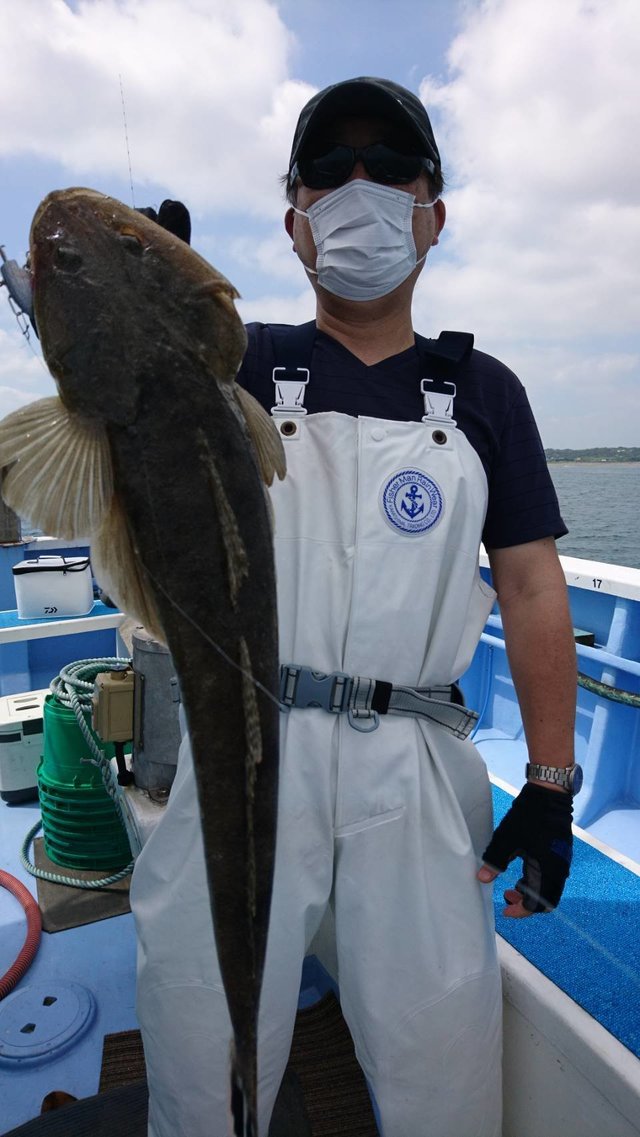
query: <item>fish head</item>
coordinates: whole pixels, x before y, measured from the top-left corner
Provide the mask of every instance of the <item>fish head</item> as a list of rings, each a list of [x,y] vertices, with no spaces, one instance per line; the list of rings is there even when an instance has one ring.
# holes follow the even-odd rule
[[[37,208],[30,232],[30,262],[33,275],[34,311],[44,357],[69,411],[120,425],[129,425],[136,420],[143,390],[168,374],[167,361],[171,361],[175,373],[185,376],[181,397],[188,397],[189,364],[195,359],[209,367],[212,382],[232,384],[246,349],[246,332],[233,302],[238,294],[230,283],[184,242],[148,218],[120,202],[94,190],[75,188],[51,192]]]

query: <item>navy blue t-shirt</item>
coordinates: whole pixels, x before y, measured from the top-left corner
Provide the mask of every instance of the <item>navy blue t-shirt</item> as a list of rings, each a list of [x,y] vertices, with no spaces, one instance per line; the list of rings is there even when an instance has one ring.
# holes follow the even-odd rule
[[[550,536],[557,538],[568,532],[560,514],[556,493],[549,473],[540,437],[525,391],[517,377],[495,358],[473,349],[468,360],[457,368],[454,420],[478,454],[486,473],[489,493],[483,540],[486,549],[513,546]],[[425,411],[420,385],[424,372],[416,346],[372,365],[366,365],[338,341],[316,329],[311,361],[300,360],[299,366],[310,366],[311,377],[303,400],[308,413],[335,411],[356,417],[363,416],[400,421],[421,421]],[[237,379],[268,411],[275,403],[275,391],[272,374],[276,361],[268,325],[253,322],[247,326],[248,348]]]

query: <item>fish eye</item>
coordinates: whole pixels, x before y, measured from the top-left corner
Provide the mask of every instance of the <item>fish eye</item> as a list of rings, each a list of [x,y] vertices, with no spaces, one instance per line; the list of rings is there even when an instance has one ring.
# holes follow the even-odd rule
[[[82,257],[76,250],[69,246],[58,244],[55,250],[55,259],[58,266],[62,269],[69,272],[77,272],[82,266]]]
[[[140,255],[144,252],[144,245],[142,239],[134,232],[125,230],[118,234],[118,241],[130,252]]]

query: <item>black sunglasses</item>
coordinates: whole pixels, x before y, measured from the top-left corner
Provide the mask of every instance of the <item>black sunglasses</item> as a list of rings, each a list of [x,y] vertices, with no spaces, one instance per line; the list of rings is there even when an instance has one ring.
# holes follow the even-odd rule
[[[289,187],[292,187],[297,176],[309,188],[316,189],[335,188],[345,183],[354,169],[357,161],[361,160],[368,174],[374,181],[385,184],[407,184],[416,180],[423,169],[434,175],[435,164],[430,160],[418,155],[402,153],[383,143],[375,143],[362,148],[356,148],[340,144],[320,156],[300,157],[292,167],[289,176]]]

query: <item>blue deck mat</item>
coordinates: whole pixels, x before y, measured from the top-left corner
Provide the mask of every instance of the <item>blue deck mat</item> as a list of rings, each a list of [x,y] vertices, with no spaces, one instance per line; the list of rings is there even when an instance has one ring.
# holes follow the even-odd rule
[[[559,908],[552,913],[522,920],[507,919],[501,915],[505,887],[512,887],[521,875],[522,862],[518,859],[497,879],[495,887],[496,927],[499,934],[639,1058],[640,1054],[640,877],[581,840],[576,838],[571,872]],[[503,817],[513,798],[495,785],[493,791],[496,823]]]

